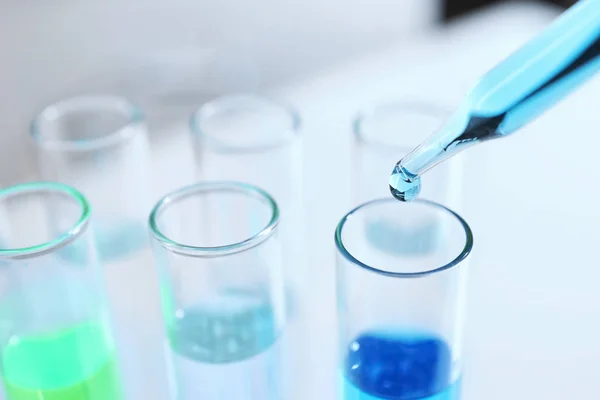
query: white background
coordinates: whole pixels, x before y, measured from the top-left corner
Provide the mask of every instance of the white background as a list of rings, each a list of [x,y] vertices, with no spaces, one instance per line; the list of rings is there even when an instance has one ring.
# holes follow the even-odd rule
[[[139,103],[155,95],[163,86],[194,85],[199,93],[209,91],[214,83],[202,73],[202,65],[210,60],[214,51],[223,59],[220,66],[233,88],[240,86],[246,89],[268,88],[306,76],[321,68],[351,59],[370,49],[394,42],[408,33],[427,27],[437,18],[437,0],[310,0],[294,1],[264,0],[258,1],[228,0],[0,0],[0,185],[15,182],[33,171],[33,150],[27,138],[28,121],[40,107],[68,95],[81,92],[114,90],[113,86]]]

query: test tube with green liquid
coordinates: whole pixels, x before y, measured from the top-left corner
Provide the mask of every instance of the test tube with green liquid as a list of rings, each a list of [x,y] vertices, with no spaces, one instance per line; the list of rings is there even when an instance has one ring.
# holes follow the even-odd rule
[[[21,184],[0,190],[0,374],[6,400],[123,400],[122,390],[101,270],[90,226],[91,210],[86,198],[72,187],[57,183],[42,182]],[[69,256],[74,250],[81,256],[76,260]]]

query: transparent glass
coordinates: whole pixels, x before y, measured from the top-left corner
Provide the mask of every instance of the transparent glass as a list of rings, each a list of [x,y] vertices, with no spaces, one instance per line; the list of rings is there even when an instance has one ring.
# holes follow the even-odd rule
[[[193,135],[198,176],[199,180],[232,180],[246,182],[262,188],[274,197],[281,210],[280,236],[282,241],[287,314],[289,323],[286,329],[285,363],[286,399],[300,398],[306,380],[297,378],[302,371],[308,370],[308,349],[304,345],[308,329],[306,316],[308,307],[305,293],[312,289],[306,271],[302,169],[302,139],[300,133],[300,116],[291,106],[268,98],[250,94],[239,94],[220,97],[201,106],[191,117],[191,130]]]
[[[449,111],[443,106],[423,102],[405,101],[395,101],[380,104],[368,110],[361,112],[354,122],[353,165],[352,197],[355,204],[360,204],[373,199],[391,195],[388,183],[390,173],[398,159],[398,155],[406,154],[425,139],[443,123]],[[426,181],[420,197],[440,203],[455,209],[461,209],[462,163],[460,158],[456,157],[426,174],[422,179]]]
[[[27,183],[0,189],[0,371],[7,400],[43,399],[65,400],[70,399],[91,400],[124,399],[101,270],[90,228],[91,211],[87,200],[76,189],[57,183]]]
[[[121,97],[99,95],[70,98],[48,106],[32,121],[31,130],[38,152],[38,171],[43,179],[69,184],[84,193],[94,208],[97,247],[103,264],[117,337],[118,347],[123,356],[123,367],[126,379],[128,398],[160,398],[166,396],[168,391],[165,368],[161,353],[163,339],[156,276],[147,272],[152,259],[146,228],[146,222],[152,206],[150,183],[151,176],[147,130],[142,114],[137,108]]]
[[[280,372],[280,338],[283,334],[285,319],[281,246],[278,236],[279,210],[273,198],[261,189],[247,184],[230,182],[213,182],[197,184],[172,192],[159,201],[151,213],[149,224],[156,264],[159,272],[162,304],[167,340],[165,345],[172,385],[171,398],[180,400],[205,399],[239,399],[256,400],[281,399]]]
[[[146,127],[140,111],[124,99],[110,96],[92,96],[71,98],[49,106],[33,120],[31,133],[37,144],[40,174],[43,179],[64,182],[81,190],[94,206],[97,222],[98,247],[103,259],[119,258],[147,244],[145,221],[151,207],[149,184],[149,154]]]
[[[473,245],[473,236],[467,223],[454,212],[438,204],[425,200],[418,200],[408,203],[398,201],[390,197],[366,203],[348,213],[338,225],[335,236],[338,251],[337,264],[337,288],[340,348],[341,399],[454,400],[459,398],[462,357],[461,341],[463,328],[466,293],[467,261]]]

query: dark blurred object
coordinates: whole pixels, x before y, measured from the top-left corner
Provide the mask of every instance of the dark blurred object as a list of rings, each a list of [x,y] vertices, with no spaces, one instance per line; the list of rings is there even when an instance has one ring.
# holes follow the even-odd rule
[[[463,14],[481,7],[497,3],[506,2],[503,0],[442,0],[443,6],[443,20],[446,21]],[[557,5],[561,7],[567,8],[575,3],[577,0],[543,0],[543,2]]]

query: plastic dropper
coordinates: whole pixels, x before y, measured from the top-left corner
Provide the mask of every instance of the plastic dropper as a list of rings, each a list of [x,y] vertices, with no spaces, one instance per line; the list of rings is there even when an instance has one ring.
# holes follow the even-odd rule
[[[425,172],[442,161],[478,143],[509,135],[533,120],[551,107],[600,70],[600,0],[581,0],[563,13],[541,33],[484,75],[466,97],[462,103],[442,127],[396,164],[389,181],[391,193],[399,200],[409,201],[417,197],[420,190],[420,176]]]

